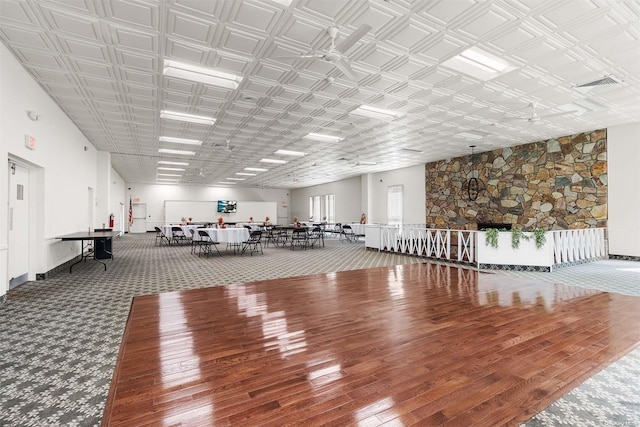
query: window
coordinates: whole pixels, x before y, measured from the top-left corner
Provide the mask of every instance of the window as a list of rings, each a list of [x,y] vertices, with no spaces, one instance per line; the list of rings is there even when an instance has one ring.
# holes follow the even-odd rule
[[[392,225],[398,224],[402,224],[403,220],[403,188],[402,184],[397,186],[389,186],[388,189],[387,205],[388,215],[388,223]]]
[[[315,196],[309,196],[309,217],[312,222],[317,223],[325,221],[329,223],[335,223],[335,194],[327,194],[329,195]]]

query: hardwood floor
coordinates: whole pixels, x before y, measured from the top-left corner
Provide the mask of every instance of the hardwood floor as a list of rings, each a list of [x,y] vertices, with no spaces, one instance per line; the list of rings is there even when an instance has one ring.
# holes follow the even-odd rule
[[[103,418],[103,425],[149,425],[286,426],[315,425],[480,426],[518,425],[640,343],[640,298],[540,283],[435,264],[415,264],[264,281],[138,297],[134,299]]]

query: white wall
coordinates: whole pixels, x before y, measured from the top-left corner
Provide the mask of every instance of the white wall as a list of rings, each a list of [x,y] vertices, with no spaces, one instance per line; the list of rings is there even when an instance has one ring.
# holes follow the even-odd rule
[[[640,256],[640,122],[626,125],[613,127],[607,129],[608,161],[608,216],[609,254],[616,255]]]
[[[411,167],[361,176],[326,184],[292,190],[292,208],[291,217],[296,216],[302,219],[308,218],[309,212],[309,197],[317,195],[336,194],[336,222],[344,223],[353,222],[359,222],[362,213],[367,214],[367,223],[387,223],[387,188],[392,185],[403,185],[404,191],[404,224],[421,224],[425,222],[426,213],[425,208],[425,165],[421,164]]]
[[[373,174],[371,174],[371,182],[369,186],[369,195],[371,210],[368,216],[368,223],[379,223],[384,224],[388,223],[387,214],[387,190],[389,186],[398,185],[403,185],[403,224],[421,224],[425,223],[426,214],[425,201],[426,194],[425,183],[425,164],[420,164],[411,167]]]
[[[151,232],[155,226],[165,225],[164,210],[164,200],[180,201],[203,201],[228,200],[262,202],[276,202],[278,206],[278,216],[287,216],[287,211],[289,204],[289,191],[285,189],[232,188],[151,184],[145,184],[127,183],[126,190],[127,209],[130,194],[135,203],[146,203],[147,219],[146,229]],[[211,220],[216,220],[219,214],[214,214]],[[276,219],[271,217],[271,222],[275,223]],[[255,222],[264,218],[254,218]],[[248,220],[249,215],[241,220]]]
[[[7,206],[8,200],[7,190],[8,182],[6,159],[10,157],[20,159],[30,167],[29,185],[30,189],[30,212],[34,213],[29,219],[30,244],[29,253],[30,263],[28,279],[34,281],[36,273],[43,273],[79,254],[79,242],[62,242],[53,237],[63,234],[83,230],[95,225],[95,218],[89,219],[89,203],[95,204],[97,200],[97,174],[96,169],[97,151],[55,103],[20,65],[4,46],[0,43],[0,156],[6,160],[0,178],[0,247],[7,244],[8,238]],[[6,292],[7,286],[6,268],[3,264],[0,280],[0,296]],[[36,137],[36,150],[29,150],[24,144],[26,134]],[[38,112],[43,118],[38,121],[31,121],[26,114],[30,110]],[[93,189],[93,199],[88,201],[88,187]]]
[[[300,218],[301,221],[308,220],[309,214],[309,197],[313,196],[331,194],[335,194],[335,222],[343,223],[354,222],[359,222],[362,213],[361,182],[361,176],[325,184],[291,190],[291,211],[289,220],[296,216]]]

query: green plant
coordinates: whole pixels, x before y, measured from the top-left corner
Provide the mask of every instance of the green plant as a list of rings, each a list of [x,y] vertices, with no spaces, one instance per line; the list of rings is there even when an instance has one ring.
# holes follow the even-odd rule
[[[499,230],[495,228],[487,228],[485,232],[486,234],[486,244],[491,247],[496,248],[498,247],[498,240]]]
[[[511,230],[511,244],[513,249],[518,249],[520,244],[520,239],[524,237],[527,241],[530,237],[523,235],[523,230],[518,228],[515,228]]]
[[[546,240],[545,230],[542,228],[533,228],[532,232],[537,250],[538,249],[539,249],[545,244]]]

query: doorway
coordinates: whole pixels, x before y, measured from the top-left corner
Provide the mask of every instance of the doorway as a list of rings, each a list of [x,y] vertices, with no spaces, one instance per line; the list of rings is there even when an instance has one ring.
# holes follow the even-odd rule
[[[146,233],[146,203],[132,203],[132,217],[134,223],[130,224],[129,231],[131,233]]]
[[[29,169],[10,160],[8,164],[9,181],[9,202],[8,206],[9,210],[8,215],[9,224],[8,241],[8,273],[9,289],[14,288],[28,281],[29,260],[29,243],[30,239],[29,232]]]

